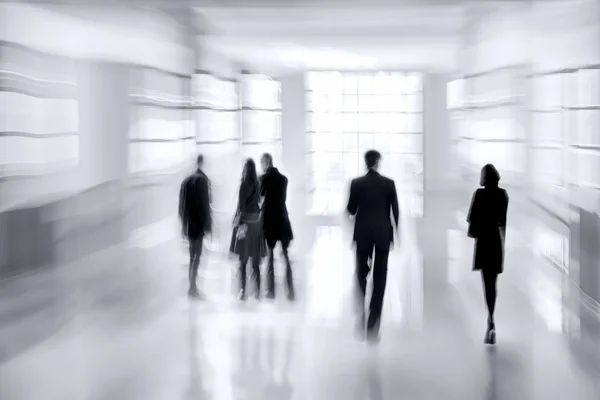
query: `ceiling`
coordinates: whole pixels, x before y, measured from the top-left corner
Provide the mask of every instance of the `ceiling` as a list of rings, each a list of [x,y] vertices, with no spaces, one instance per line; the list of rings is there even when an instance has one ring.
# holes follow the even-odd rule
[[[355,69],[400,69],[455,70],[457,66],[457,54],[460,47],[464,18],[463,7],[454,5],[417,6],[407,5],[384,5],[380,2],[377,7],[370,6],[332,6],[337,0],[329,0],[328,7],[305,5],[301,7],[199,7],[195,9],[199,25],[205,27],[205,44],[226,56],[257,70],[273,73],[281,73],[292,70]]]

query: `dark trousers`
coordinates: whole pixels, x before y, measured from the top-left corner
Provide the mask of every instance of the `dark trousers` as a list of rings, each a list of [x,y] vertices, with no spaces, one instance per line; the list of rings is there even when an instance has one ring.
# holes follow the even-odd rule
[[[256,293],[260,293],[261,283],[260,264],[261,260],[260,257],[252,257],[252,272],[254,276],[255,283]],[[247,279],[247,270],[248,258],[240,257],[240,289],[245,291],[246,287]]]
[[[389,248],[380,248],[373,246],[362,246],[358,245],[356,251],[356,310],[359,323],[364,326],[366,315],[364,303],[366,294],[367,278],[370,271],[369,260],[375,252],[373,264],[373,291],[370,302],[368,319],[366,328],[369,333],[378,333],[380,325],[384,297],[386,285],[389,253]]]
[[[268,250],[267,282],[267,293],[272,298],[275,294],[275,287],[274,264],[274,250],[277,242],[267,240]],[[289,243],[282,241],[282,249],[286,270],[285,276],[288,295],[294,295],[293,274],[288,252]]]
[[[203,242],[203,237],[201,236],[198,238],[192,239],[191,237],[189,240],[189,251],[190,255],[189,276],[189,282],[191,290],[197,290],[197,283],[196,283],[201,254],[202,254]]]
[[[484,290],[485,299],[488,311],[489,320],[492,322],[494,321],[494,316],[495,306],[497,295],[497,282],[498,274],[494,271],[487,271],[483,270],[481,271]]]

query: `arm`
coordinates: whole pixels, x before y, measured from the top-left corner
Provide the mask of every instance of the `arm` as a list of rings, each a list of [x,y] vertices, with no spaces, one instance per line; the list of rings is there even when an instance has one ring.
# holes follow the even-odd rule
[[[399,224],[400,213],[399,210],[399,204],[398,200],[397,193],[394,181],[391,181],[391,188],[392,194],[391,205],[394,221],[396,229],[398,228]]]
[[[478,222],[479,217],[478,212],[478,195],[477,197],[478,192],[477,191],[473,194],[471,203],[466,220],[469,225],[468,230],[468,236],[476,239],[476,229],[475,227]]]
[[[247,196],[245,185],[243,182],[240,186],[238,196],[238,201],[236,209],[236,214],[238,214],[242,212],[242,208],[243,204],[245,204]]]
[[[247,197],[247,191],[243,182],[240,186],[238,196],[238,201],[235,214],[234,216],[234,220],[233,224],[237,225],[239,224],[239,220],[242,212],[242,208],[246,201]]]
[[[181,225],[183,235],[186,235],[187,231],[188,218],[187,207],[187,200],[186,198],[188,193],[187,188],[189,180],[185,178],[180,187],[179,200],[179,216],[182,226]]]
[[[185,206],[186,204],[185,199],[186,187],[187,179],[185,179],[182,183],[180,188],[179,197],[179,208],[178,212],[179,218],[180,218],[182,222],[184,220],[185,212]]]
[[[351,183],[350,187],[350,191],[348,203],[346,209],[349,215],[354,216],[357,214],[358,208],[358,201],[356,193],[355,181],[353,180]]]
[[[507,212],[509,200],[508,194],[504,191],[505,200],[503,204],[503,208],[500,215],[499,224],[500,230],[502,237],[503,241],[505,238],[506,232]]]
[[[211,198],[210,187],[210,183],[207,177],[199,180],[198,185],[198,195],[200,202],[201,208],[203,212],[205,219],[205,232],[212,232],[212,213],[210,203]]]
[[[265,178],[264,180],[265,176],[263,174],[260,178],[260,195],[263,197],[265,197],[266,193]]]
[[[287,197],[288,179],[286,178],[283,183],[283,203],[286,204],[287,198]]]

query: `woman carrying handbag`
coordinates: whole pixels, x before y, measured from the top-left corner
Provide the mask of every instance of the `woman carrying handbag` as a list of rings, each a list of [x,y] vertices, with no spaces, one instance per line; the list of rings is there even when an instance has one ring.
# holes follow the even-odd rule
[[[473,196],[467,219],[468,225],[468,236],[475,239],[473,271],[481,271],[486,304],[488,311],[488,321],[484,344],[496,344],[496,329],[494,315],[497,293],[497,278],[503,271],[507,212],[509,200],[506,190],[499,187],[500,176],[493,164],[487,164],[482,168],[480,182],[481,188],[477,189]]]
[[[244,166],[242,176],[239,192],[238,203],[233,226],[233,230],[230,247],[230,252],[238,256],[240,261],[239,268],[239,290],[238,299],[243,302],[246,298],[247,268],[247,264],[250,259],[252,260],[252,272],[254,276],[255,284],[255,295],[256,299],[260,299],[261,278],[260,267],[262,259],[267,255],[260,217],[260,187],[255,164],[252,159],[247,159]]]

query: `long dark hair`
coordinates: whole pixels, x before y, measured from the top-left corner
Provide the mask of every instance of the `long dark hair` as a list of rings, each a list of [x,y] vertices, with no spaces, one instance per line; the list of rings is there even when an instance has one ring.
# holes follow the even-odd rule
[[[249,157],[245,162],[242,174],[241,181],[242,185],[246,184],[257,188],[259,183],[257,174],[256,167],[254,160]]]

